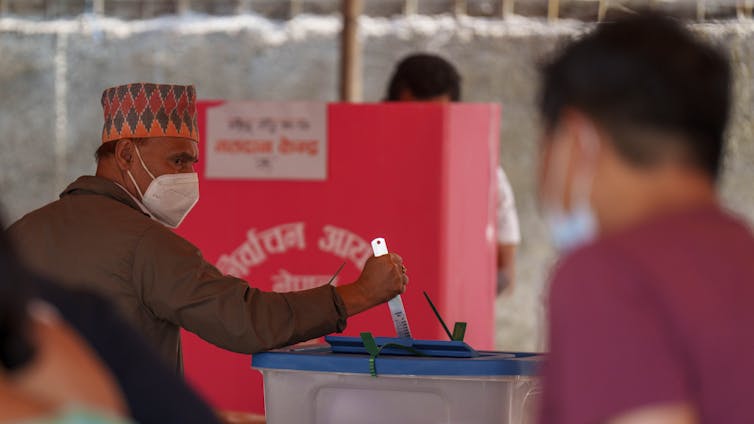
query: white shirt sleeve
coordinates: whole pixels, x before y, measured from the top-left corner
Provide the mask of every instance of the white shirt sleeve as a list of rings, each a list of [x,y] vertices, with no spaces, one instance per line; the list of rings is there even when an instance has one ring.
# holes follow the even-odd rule
[[[497,187],[498,191],[497,208],[497,240],[499,244],[518,244],[521,238],[518,219],[513,192],[507,177],[501,166],[497,170]]]

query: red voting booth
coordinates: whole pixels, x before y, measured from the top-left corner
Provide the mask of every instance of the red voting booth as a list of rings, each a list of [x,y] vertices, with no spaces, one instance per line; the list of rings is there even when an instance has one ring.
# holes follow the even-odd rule
[[[199,123],[201,130],[200,201],[178,231],[200,248],[208,261],[264,290],[291,291],[322,285],[345,262],[336,283],[347,284],[358,278],[363,263],[371,254],[370,240],[384,236],[390,249],[403,257],[411,279],[403,300],[414,338],[445,340],[446,336],[421,293],[426,290],[451,328],[454,321],[467,321],[466,342],[478,349],[493,348],[495,279],[494,262],[495,173],[499,128],[499,106],[490,104],[258,104],[235,102],[208,101],[199,103]],[[231,353],[208,344],[192,334],[183,333],[186,378],[217,408],[263,412],[262,375],[250,369],[250,356]],[[369,330],[376,336],[395,336],[387,304],[349,319],[346,336]]]

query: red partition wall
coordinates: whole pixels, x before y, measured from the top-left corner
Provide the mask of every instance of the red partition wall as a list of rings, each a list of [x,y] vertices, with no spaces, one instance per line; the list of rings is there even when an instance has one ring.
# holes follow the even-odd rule
[[[421,294],[426,289],[450,327],[455,320],[468,322],[466,341],[480,350],[493,347],[494,312],[494,169],[497,164],[499,106],[489,104],[332,104],[327,107],[328,177],[323,181],[279,181],[206,179],[203,164],[199,162],[201,200],[178,231],[202,250],[207,260],[265,290],[292,290],[325,283],[342,263],[346,263],[337,280],[341,285],[357,279],[363,262],[370,255],[369,240],[380,235],[386,238],[389,249],[403,256],[411,278],[404,302],[414,338],[439,339],[447,338]],[[186,332],[183,339],[186,375],[190,382],[218,408],[262,412],[263,406],[261,374],[250,369],[250,356],[225,352]],[[346,334],[355,335],[362,331],[370,331],[376,336],[395,336],[387,304],[350,319]],[[205,141],[207,110],[223,102],[200,102],[199,123]]]

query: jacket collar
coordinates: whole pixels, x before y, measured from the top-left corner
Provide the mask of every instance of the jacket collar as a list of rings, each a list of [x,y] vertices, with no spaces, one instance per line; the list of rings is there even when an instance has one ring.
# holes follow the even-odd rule
[[[60,198],[70,195],[87,194],[92,194],[105,196],[124,204],[148,216],[134,198],[123,188],[113,181],[106,178],[95,176],[82,176],[72,183],[60,194]]]

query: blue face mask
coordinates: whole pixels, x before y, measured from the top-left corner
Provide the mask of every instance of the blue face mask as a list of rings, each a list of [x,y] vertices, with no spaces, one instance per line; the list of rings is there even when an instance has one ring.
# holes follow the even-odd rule
[[[570,251],[595,239],[598,233],[598,227],[596,217],[590,202],[593,169],[582,167],[579,174],[575,175],[570,196],[571,210],[567,211],[561,206],[562,192],[565,188],[565,181],[570,153],[567,145],[561,141],[561,145],[555,147],[553,153],[554,166],[550,173],[548,183],[550,201],[545,203],[543,210],[553,243],[558,251],[562,253]],[[589,131],[583,142],[589,142],[586,151],[591,151],[593,157],[598,145],[595,132]]]
[[[592,210],[588,203],[582,203],[574,207],[572,211],[568,212],[561,210],[555,211],[551,210],[546,212],[545,218],[550,231],[550,235],[555,246],[559,252],[567,252],[592,240],[596,237],[597,231],[596,219]]]

